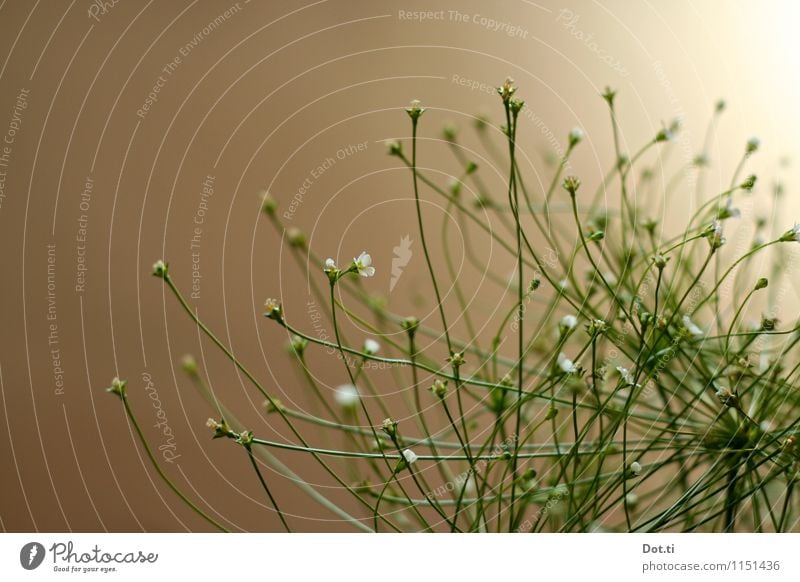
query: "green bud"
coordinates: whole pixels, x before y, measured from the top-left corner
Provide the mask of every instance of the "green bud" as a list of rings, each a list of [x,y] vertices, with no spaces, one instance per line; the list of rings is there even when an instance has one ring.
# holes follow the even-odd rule
[[[122,399],[124,399],[126,395],[125,390],[126,385],[126,381],[121,380],[116,376],[112,381],[111,386],[105,390],[108,392],[116,395]]]
[[[577,177],[573,176],[567,176],[564,180],[562,185],[564,189],[570,193],[574,197],[581,184],[581,181]]]
[[[268,215],[275,215],[278,205],[277,201],[266,191],[262,191],[262,198],[261,207],[263,212]]]
[[[446,396],[447,392],[447,380],[436,379],[433,383],[431,390],[433,394],[442,399]]]
[[[168,275],[168,264],[161,260],[157,260],[153,265],[153,270],[152,274],[157,277],[165,280]]]

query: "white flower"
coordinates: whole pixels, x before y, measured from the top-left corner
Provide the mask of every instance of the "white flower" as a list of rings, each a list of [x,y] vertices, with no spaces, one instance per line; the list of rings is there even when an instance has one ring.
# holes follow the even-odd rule
[[[636,476],[640,475],[642,470],[642,466],[639,462],[635,461],[629,465],[629,468],[631,475]]]
[[[616,368],[624,382],[628,385],[635,386],[636,388],[640,388],[642,384],[634,382],[634,378],[630,371],[626,368],[621,366],[617,366]]]
[[[408,449],[403,449],[402,454],[407,464],[411,465],[417,461],[418,457],[412,450]]]
[[[364,342],[363,351],[368,354],[371,355],[377,354],[380,349],[380,344],[376,341],[370,338],[366,338]]]
[[[684,315],[682,319],[684,327],[695,337],[702,337],[704,334],[703,330],[699,327],[692,321],[688,315]]]
[[[577,324],[577,316],[569,314],[563,317],[560,322],[560,327],[566,330],[570,330],[575,328]]]
[[[357,388],[351,384],[345,384],[336,388],[335,395],[335,402],[344,409],[354,409],[358,403],[360,398]]]
[[[791,232],[795,242],[800,242],[800,224],[795,224],[791,230],[789,231]]]
[[[333,270],[337,269],[337,267],[335,261],[331,258],[327,258],[325,262],[325,269],[328,270]]]
[[[563,372],[568,373],[572,373],[577,371],[577,368],[573,361],[566,356],[562,351],[558,356],[557,361],[558,366]]]
[[[709,243],[713,249],[717,249],[726,243],[726,238],[723,236],[722,225],[719,220],[715,218],[712,223],[707,235],[708,237]]]
[[[372,262],[371,256],[367,252],[362,252],[358,257],[353,260],[357,268],[359,275],[363,277],[370,277],[374,276],[375,272],[375,268],[371,266]]]
[[[569,140],[573,145],[579,143],[583,139],[585,135],[583,130],[579,127],[574,127],[569,133]]]

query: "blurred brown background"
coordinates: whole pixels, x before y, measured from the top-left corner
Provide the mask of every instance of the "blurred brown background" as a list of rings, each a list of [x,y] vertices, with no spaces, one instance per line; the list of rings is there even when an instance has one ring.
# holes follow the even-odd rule
[[[285,350],[286,333],[260,316],[264,298],[277,295],[298,327],[314,333],[306,279],[274,228],[260,215],[258,192],[268,188],[278,200],[285,225],[302,229],[316,254],[346,262],[363,250],[371,251],[378,273],[365,288],[386,297],[392,311],[425,316],[433,306],[419,252],[389,294],[392,248],[417,233],[409,175],[385,152],[385,138],[408,138],[410,124],[402,109],[414,97],[429,108],[421,124],[420,166],[430,167],[442,184],[459,169],[439,139],[445,122],[458,126],[492,187],[502,186],[503,167],[495,168],[470,130],[476,112],[500,122],[501,104],[490,88],[511,74],[527,107],[519,136],[531,185],[549,180],[548,154],[564,149],[569,128],[581,126],[588,133],[572,164],[592,190],[613,160],[607,111],[598,94],[607,84],[617,89],[624,151],[633,151],[676,116],[686,125],[671,160],[677,170],[699,151],[715,100],[725,98],[729,104],[711,148],[713,167],[705,183],[709,194],[724,189],[748,137],[758,134],[764,146],[750,166],[763,178],[756,193],[768,200],[771,182],[781,179],[791,197],[797,174],[791,162],[800,132],[798,68],[797,6],[791,2],[477,2],[257,1],[6,2],[0,4],[0,133],[6,137],[0,214],[2,253],[0,364],[3,436],[0,440],[0,525],[4,531],[121,530],[203,530],[208,526],[184,508],[152,472],[116,399],[103,392],[113,376],[127,377],[130,400],[154,448],[167,443],[173,462],[161,461],[176,482],[233,530],[279,530],[241,451],[231,442],[210,441],[204,420],[216,412],[199,397],[178,366],[183,353],[195,354],[217,395],[261,436],[296,442],[283,424],[262,413],[262,400],[198,332],[161,283],[149,275],[153,261],[164,256],[178,285],[190,296],[193,276],[200,281],[190,304],[284,403],[313,412]],[[298,530],[351,530],[282,477],[270,473],[274,491]],[[315,465],[300,453],[279,453],[278,458],[334,499],[344,499]],[[340,362],[318,350],[308,357],[321,383],[332,387],[345,381]],[[481,294],[480,276],[475,276],[473,304],[479,320],[490,319],[499,299],[496,288]],[[690,192],[680,188],[661,213],[686,215],[694,202]],[[442,222],[445,207],[427,190],[426,214],[434,225]],[[306,426],[308,439],[321,446],[340,446]],[[368,334],[348,322],[348,338],[356,345]],[[497,271],[511,271],[514,261],[497,253]],[[787,200],[784,221],[790,227],[798,205]],[[757,203],[745,213],[770,212],[771,205]],[[175,436],[169,443],[156,423],[160,420]],[[422,22],[412,15],[416,10],[434,13]],[[452,248],[457,265],[464,256],[456,242]]]

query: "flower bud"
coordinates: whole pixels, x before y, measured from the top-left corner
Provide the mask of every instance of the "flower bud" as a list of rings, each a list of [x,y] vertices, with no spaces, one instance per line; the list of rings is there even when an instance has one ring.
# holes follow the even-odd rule
[[[298,335],[293,335],[290,341],[289,346],[290,350],[299,356],[302,356],[305,350],[308,345],[308,341],[304,338]]]
[[[364,342],[363,348],[363,352],[369,355],[374,355],[378,353],[380,349],[380,344],[376,341],[370,338],[366,338]]]
[[[183,370],[187,375],[192,376],[198,376],[198,365],[196,360],[193,355],[189,354],[185,354],[181,360],[181,366]]]
[[[157,260],[153,265],[153,270],[152,274],[159,278],[165,279],[168,275],[168,264],[161,260]]]
[[[411,119],[416,122],[423,113],[424,113],[425,109],[421,107],[420,101],[416,99],[411,101],[410,106],[405,109]]]
[[[610,87],[606,87],[604,91],[601,95],[606,102],[613,108],[614,100],[616,95],[616,91],[611,89]]]
[[[290,227],[286,232],[287,239],[290,246],[301,249],[305,247],[306,243],[306,238],[302,231],[295,227]]]
[[[264,213],[268,215],[275,215],[278,205],[277,201],[272,197],[268,191],[264,190],[261,195],[261,208]]]
[[[450,357],[446,360],[449,362],[455,367],[461,367],[465,362],[463,352],[452,352]]]
[[[573,176],[569,176],[564,179],[563,184],[564,189],[570,193],[570,195],[574,196],[579,188],[581,183],[577,177]]]
[[[745,181],[741,183],[740,188],[744,190],[749,192],[753,189],[757,179],[757,175],[750,175]]]
[[[340,385],[336,390],[334,397],[337,404],[343,409],[347,411],[351,411],[355,410],[360,400],[360,396],[357,388],[351,384]]]
[[[393,441],[397,435],[397,431],[398,423],[390,418],[386,418],[383,422],[381,427],[382,431],[388,435]]]
[[[447,380],[436,379],[433,383],[431,390],[433,394],[442,399],[446,396],[447,390]]]
[[[509,102],[514,93],[516,92],[517,88],[515,87],[513,78],[507,77],[504,82],[497,90],[503,102]]]
[[[124,399],[126,395],[125,390],[126,385],[126,381],[122,380],[115,376],[112,381],[110,387],[106,389],[108,392],[116,395],[122,399]]]
[[[212,418],[209,418],[206,423],[207,427],[212,429],[214,434],[212,438],[215,439],[225,437],[230,437],[235,435],[231,430],[224,419],[217,421]]]
[[[745,151],[746,155],[750,155],[758,150],[760,144],[760,140],[756,137],[751,137],[746,144]]]
[[[264,307],[265,309],[264,316],[268,318],[279,322],[283,322],[283,317],[282,308],[280,304],[276,299],[268,298],[265,302]]]

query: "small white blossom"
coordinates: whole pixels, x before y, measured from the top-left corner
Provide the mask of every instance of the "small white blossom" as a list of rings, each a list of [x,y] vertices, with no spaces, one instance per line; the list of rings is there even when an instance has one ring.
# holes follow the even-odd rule
[[[630,371],[626,368],[621,366],[617,366],[616,368],[624,382],[629,385],[635,385],[637,388],[640,387],[640,384],[634,382],[634,378]]]
[[[345,384],[336,388],[335,395],[335,400],[338,405],[344,409],[354,409],[360,400],[359,393],[356,387],[351,384]]]
[[[367,252],[362,252],[358,257],[353,260],[357,268],[359,275],[363,277],[370,277],[374,276],[375,272],[375,268],[371,266],[372,262],[371,256]]]
[[[376,341],[370,338],[366,338],[364,342],[363,351],[368,354],[371,355],[377,354],[380,349],[380,344]]]
[[[407,464],[411,465],[417,461],[418,457],[412,450],[408,449],[403,449],[402,454]]]
[[[573,145],[579,143],[583,139],[585,135],[583,130],[579,127],[574,127],[569,133],[569,140]]]
[[[570,314],[563,316],[560,322],[560,327],[566,330],[574,329],[577,325],[577,316]]]
[[[562,351],[558,356],[557,363],[560,369],[565,373],[572,373],[577,371],[577,368],[573,361],[566,356]]]
[[[642,470],[642,466],[639,462],[635,461],[629,465],[629,468],[631,475],[636,476],[640,475]]]
[[[684,327],[695,337],[702,337],[704,334],[703,330],[694,323],[688,315],[684,315],[682,319]]]
[[[795,224],[791,230],[789,231],[791,232],[795,242],[800,242],[800,224]]]
[[[325,269],[328,270],[332,270],[337,269],[336,263],[335,263],[334,259],[330,258],[327,258],[325,262]]]
[[[726,239],[723,234],[722,225],[720,221],[715,218],[712,223],[707,235],[709,243],[713,249],[717,249],[726,243]]]

